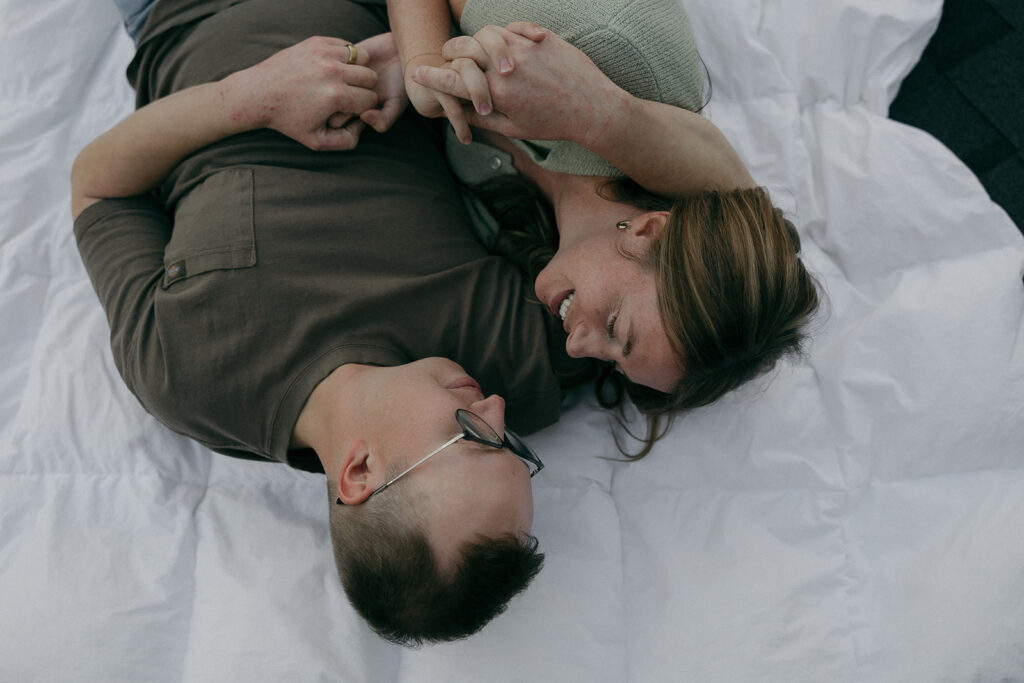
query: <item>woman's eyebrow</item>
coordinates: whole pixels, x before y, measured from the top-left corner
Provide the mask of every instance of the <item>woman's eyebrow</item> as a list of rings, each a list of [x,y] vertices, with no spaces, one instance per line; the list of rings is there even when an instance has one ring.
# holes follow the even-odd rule
[[[627,334],[627,340],[622,350],[623,357],[628,357],[631,353],[638,340],[638,336],[635,332],[631,322],[629,331]]]

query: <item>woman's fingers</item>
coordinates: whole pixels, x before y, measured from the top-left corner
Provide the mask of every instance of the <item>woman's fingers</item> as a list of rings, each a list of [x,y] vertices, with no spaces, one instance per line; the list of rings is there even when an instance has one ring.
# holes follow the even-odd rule
[[[484,71],[493,70],[503,74],[508,74],[515,70],[515,62],[512,52],[516,42],[525,39],[535,43],[540,42],[548,35],[547,31],[533,22],[514,22],[505,27],[490,25],[486,26],[472,36],[459,36],[448,40],[442,48],[442,56],[450,62],[459,59],[471,59]]]
[[[451,63],[450,68],[459,73],[464,88],[467,92],[475,110],[482,115],[488,115],[493,109],[493,104],[491,100],[490,90],[485,74],[474,60],[459,58]]]
[[[429,66],[417,66],[413,72],[413,80],[417,83],[438,92],[469,101],[470,95],[458,73],[452,69]]]
[[[511,49],[505,38],[516,35],[496,26],[486,26],[471,37],[467,36],[460,36],[447,41],[442,48],[442,56],[450,62],[460,58],[472,59],[484,71],[495,70],[503,74],[511,73],[514,69],[514,61],[511,54]]]
[[[373,89],[376,85],[378,81],[378,73],[371,68],[365,66],[351,65],[344,65],[342,75],[344,82],[352,86],[368,89]]]
[[[403,112],[408,102],[405,98],[396,97],[385,100],[379,109],[371,109],[366,111],[361,114],[360,118],[377,132],[382,133],[387,132]]]
[[[329,100],[330,107],[336,111],[357,115],[369,109],[377,107],[379,97],[375,91],[357,87],[340,88],[335,92],[333,98]]]
[[[446,61],[450,62],[462,58],[471,59],[484,69],[490,68],[490,57],[479,42],[473,36],[458,36],[450,39],[442,46],[441,55]]]
[[[522,21],[517,22],[513,22],[507,25],[506,29],[511,32],[534,42],[541,42],[548,34],[547,30],[532,22]]]
[[[467,114],[464,110],[460,100],[444,94],[438,94],[439,100],[447,118],[452,126],[457,138],[464,144],[469,144],[472,140],[472,136],[467,118]]]
[[[509,117],[497,111],[487,116],[482,116],[467,108],[465,112],[466,119],[469,126],[498,133],[510,138],[521,138],[523,137],[518,127],[513,123]]]

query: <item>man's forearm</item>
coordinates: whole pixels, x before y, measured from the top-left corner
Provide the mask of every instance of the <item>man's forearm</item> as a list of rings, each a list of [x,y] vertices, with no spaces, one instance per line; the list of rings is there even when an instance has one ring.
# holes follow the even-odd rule
[[[74,163],[72,171],[72,213],[74,218],[90,204],[105,198],[127,197],[141,194],[157,186],[178,162],[202,147],[234,134],[261,127],[265,124],[258,119],[259,113],[246,105],[244,95],[246,89],[237,82],[245,77],[234,74],[221,81],[194,86],[155,101],[137,111],[84,148]]]

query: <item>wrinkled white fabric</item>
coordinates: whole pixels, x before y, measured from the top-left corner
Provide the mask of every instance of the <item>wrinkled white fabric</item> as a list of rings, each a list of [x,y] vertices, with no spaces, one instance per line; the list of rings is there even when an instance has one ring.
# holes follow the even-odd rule
[[[82,146],[131,110],[132,96],[122,74],[133,50],[111,3],[69,0],[0,0],[0,454],[0,681],[496,681],[909,682],[1024,681],[1024,239],[964,165],[931,136],[886,119],[887,107],[938,23],[939,0],[721,0],[686,4],[715,89],[708,114],[799,225],[807,264],[821,277],[829,300],[807,354],[711,406],[681,417],[648,458],[632,463],[616,462],[606,416],[583,399],[560,422],[531,440],[548,466],[535,481],[536,527],[548,563],[531,588],[480,634],[465,641],[408,652],[378,640],[351,611],[338,584],[329,550],[324,479],[276,465],[230,460],[170,433],[142,410],[118,378],[107,346],[107,324],[74,247],[68,203],[69,166]]]

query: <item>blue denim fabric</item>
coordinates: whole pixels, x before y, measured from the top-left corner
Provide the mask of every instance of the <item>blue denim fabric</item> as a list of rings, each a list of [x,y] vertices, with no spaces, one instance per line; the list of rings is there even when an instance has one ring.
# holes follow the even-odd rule
[[[120,12],[127,32],[134,42],[137,42],[137,37],[149,14],[157,0],[114,0],[114,2]]]

